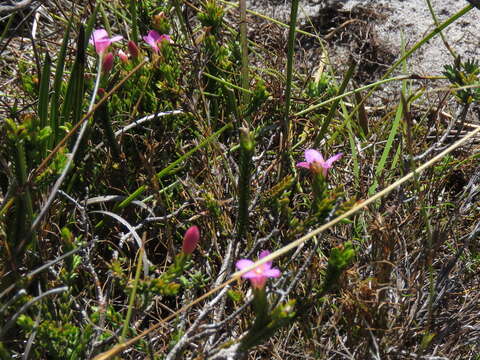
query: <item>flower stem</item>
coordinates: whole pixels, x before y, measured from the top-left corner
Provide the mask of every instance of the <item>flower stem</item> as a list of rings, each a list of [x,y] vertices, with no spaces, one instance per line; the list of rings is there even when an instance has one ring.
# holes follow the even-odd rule
[[[248,221],[248,209],[250,197],[250,184],[252,164],[252,157],[254,153],[254,141],[249,131],[244,128],[240,128],[240,171],[238,183],[238,199],[239,203],[238,218],[238,238],[243,239],[247,233]],[[251,248],[251,244],[247,244],[247,248]]]
[[[248,89],[249,85],[249,77],[248,48],[247,37],[246,0],[240,0],[240,34],[241,56],[241,85],[243,89]],[[242,93],[242,104],[246,109],[248,101],[248,96],[246,93]]]
[[[125,317],[123,329],[120,338],[120,342],[125,341],[131,317],[137,289],[140,276],[142,267],[142,259],[144,250],[142,245],[139,251],[140,251],[137,262],[137,266],[132,290],[131,291],[129,299],[129,304],[126,317]]]
[[[343,94],[349,82],[353,75],[356,65],[352,58],[349,67],[340,86],[336,95],[337,99],[333,102],[327,115],[318,134],[315,139],[314,144],[314,148],[318,147],[325,134],[332,119],[336,111],[338,105],[341,99],[339,96]]]
[[[283,139],[284,149],[288,148],[289,141],[290,125],[289,116],[291,99],[292,79],[293,70],[294,54],[294,47],[296,28],[299,0],[292,0],[291,8],[290,21],[290,27],[288,40],[287,61],[287,74],[285,96],[285,108],[283,124]]]
[[[132,21],[132,40],[136,42],[137,42],[139,38],[138,31],[138,18],[136,4],[136,0],[130,0],[129,3],[129,8],[130,14]]]

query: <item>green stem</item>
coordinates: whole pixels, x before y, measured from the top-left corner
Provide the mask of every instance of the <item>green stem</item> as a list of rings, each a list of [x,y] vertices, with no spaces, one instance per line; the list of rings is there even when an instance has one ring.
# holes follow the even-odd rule
[[[10,29],[10,27],[15,17],[15,13],[13,13],[8,16],[8,20],[0,36],[0,43],[3,43],[3,41],[7,34]]]
[[[99,11],[103,21],[103,25],[105,28],[110,37],[112,35],[111,26],[110,28],[109,18],[103,6],[103,4],[101,1],[98,5],[98,11]]]
[[[106,139],[111,151],[113,158],[116,163],[120,164],[122,163],[121,154],[120,148],[115,136],[110,120],[107,102],[104,102],[101,106],[97,108],[97,110],[94,114],[94,120],[100,122],[103,129],[105,133]]]
[[[455,58],[458,56],[448,43],[443,33],[441,31],[440,35],[445,46],[452,56]],[[436,27],[440,26],[439,25],[439,22],[437,17],[435,13],[430,0],[426,0],[428,7],[434,21]]]
[[[195,47],[195,43],[193,39],[189,34],[190,33],[186,25],[184,17],[181,10],[180,4],[178,0],[173,0],[174,9],[176,13],[177,17],[179,21],[182,32],[184,34],[185,38],[190,38],[191,42]]]
[[[131,28],[132,36],[131,34],[132,38],[133,41],[137,42],[139,38],[138,31],[138,18],[136,4],[137,0],[130,0],[129,3],[129,9],[132,21],[132,30]]]
[[[268,305],[267,297],[265,289],[266,288],[258,289],[253,288],[253,292],[254,296],[252,304],[255,315],[255,320],[246,336],[241,340],[240,348],[245,351],[256,345],[258,341],[263,339],[265,335],[269,332],[268,326],[271,319],[269,312]]]
[[[283,124],[283,133],[284,137],[283,140],[285,145],[284,149],[288,147],[289,141],[290,125],[289,116],[291,99],[292,77],[293,72],[294,52],[295,38],[296,26],[298,10],[299,0],[292,0],[291,8],[290,21],[289,35],[288,39],[287,62],[287,74],[285,96],[285,110]]]
[[[252,165],[252,157],[254,153],[254,141],[251,135],[247,129],[241,128],[240,131],[240,171],[238,183],[238,199],[239,203],[238,216],[238,234],[237,236],[239,240],[245,237],[248,226],[248,209],[250,197],[250,184]],[[247,244],[247,249],[250,249],[252,244]]]
[[[219,82],[228,87],[244,92],[248,94],[254,94],[254,92],[250,90],[236,85],[229,82],[225,80],[215,76],[205,72],[204,71],[203,75],[214,80]]]
[[[140,248],[140,253],[138,257],[136,270],[135,277],[132,290],[130,294],[129,300],[129,304],[121,336],[120,337],[120,343],[125,341],[127,334],[131,317],[137,289],[140,276],[142,267],[142,260],[144,248]]]
[[[335,113],[339,103],[341,99],[339,96],[343,94],[349,82],[353,75],[356,65],[352,59],[351,62],[340,87],[337,93],[337,98],[333,103],[331,107],[316,138],[314,142],[314,148],[318,147],[325,134],[332,119]]]
[[[63,78],[65,63],[66,52],[68,43],[69,36],[71,28],[71,22],[69,22],[63,38],[62,45],[57,58],[55,74],[52,91],[52,98],[50,102],[50,126],[52,130],[52,134],[48,146],[50,150],[54,145],[56,145],[59,140],[60,135],[59,120],[60,100],[61,86],[63,82]]]
[[[241,84],[242,88],[247,89],[249,88],[249,70],[248,53],[247,30],[246,5],[246,0],[240,0],[240,34],[241,56]],[[248,97],[246,93],[242,93],[242,102],[245,109],[248,102]]]
[[[50,85],[51,63],[51,59],[48,52],[46,52],[44,61],[44,65],[42,70],[40,82],[39,97],[38,105],[39,125],[39,131],[43,130],[48,124],[48,111],[49,97]],[[47,152],[47,147],[49,142],[53,135],[50,135],[49,138],[43,140],[41,146],[40,156],[42,160],[46,156]]]
[[[254,322],[253,328],[257,328],[256,329],[264,327],[268,324],[269,320],[269,316],[268,311],[269,313],[267,297],[265,287],[260,289],[254,288],[253,291],[254,297],[253,302],[253,306],[256,317],[255,324]]]
[[[15,243],[10,244],[15,248],[15,254],[18,256],[28,244],[33,244],[33,252],[36,248],[36,238],[34,234],[28,235],[28,230],[32,222],[33,216],[33,207],[30,189],[26,186],[27,180],[27,165],[25,149],[23,140],[17,140],[13,146],[14,153],[15,171],[18,185],[20,189],[24,188],[24,191],[21,191],[16,205],[16,215],[14,229],[15,236],[11,240]]]

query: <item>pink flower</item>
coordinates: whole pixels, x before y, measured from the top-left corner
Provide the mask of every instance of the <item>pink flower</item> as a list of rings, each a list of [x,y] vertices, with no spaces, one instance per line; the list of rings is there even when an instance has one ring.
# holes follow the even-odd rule
[[[184,236],[182,248],[183,253],[188,254],[192,254],[195,249],[199,241],[200,237],[200,232],[198,227],[196,226],[191,226],[186,232]]]
[[[272,261],[265,263],[246,273],[241,276],[244,278],[250,280],[251,284],[254,288],[261,289],[265,286],[266,282],[269,277],[278,278],[281,274],[280,270],[276,268],[272,268]],[[236,267],[240,270],[246,269],[254,264],[254,262],[248,259],[242,259],[236,262]],[[259,259],[261,259],[269,255],[270,251],[265,250],[260,253]]]
[[[104,73],[108,73],[113,67],[114,61],[114,55],[110,52],[105,55],[104,56],[102,62],[102,70]]]
[[[332,166],[333,162],[339,160],[343,155],[343,153],[336,154],[325,161],[321,153],[313,149],[309,149],[305,151],[305,158],[306,162],[300,162],[295,166],[306,168],[316,173],[322,172],[323,176],[326,177],[328,171]]]
[[[172,43],[171,37],[168,35],[162,34],[161,36],[157,31],[153,30],[150,30],[147,35],[148,36],[143,36],[143,40],[149,45],[150,45],[155,52],[158,53],[159,49],[158,44],[160,44],[160,46],[163,41],[167,41],[168,43]]]
[[[94,45],[97,53],[99,55],[103,54],[106,50],[111,44],[111,43],[119,41],[123,39],[123,37],[121,36],[113,36],[111,39],[108,35],[107,31],[104,29],[96,29],[98,30],[94,30],[90,38],[89,43],[92,45]]]

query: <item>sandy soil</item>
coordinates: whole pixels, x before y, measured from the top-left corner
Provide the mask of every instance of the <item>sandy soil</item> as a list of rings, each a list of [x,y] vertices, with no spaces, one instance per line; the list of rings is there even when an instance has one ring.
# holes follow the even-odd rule
[[[306,24],[313,18],[316,26],[328,25],[331,20],[332,8],[346,16],[349,12],[351,18],[359,18],[372,26],[371,30],[374,34],[374,40],[381,44],[383,49],[390,53],[393,57],[397,58],[400,51],[400,41],[402,32],[409,48],[435,27],[434,22],[425,0],[333,0],[329,1],[307,0],[301,0],[299,11],[299,24]],[[465,58],[480,58],[480,10],[474,8],[457,22],[449,26],[444,32],[446,39],[455,52]],[[447,49],[440,36],[436,37],[414,54],[410,61],[410,71],[422,74],[439,74],[443,69],[443,65],[452,63],[452,56]],[[280,0],[250,0],[248,6],[254,10],[283,21],[288,18],[290,11],[290,1]],[[443,22],[468,4],[465,0],[430,0],[439,22]],[[344,34],[355,33],[358,28],[346,26]],[[372,11],[380,15],[376,17],[367,16]],[[332,29],[338,24],[333,22]]]

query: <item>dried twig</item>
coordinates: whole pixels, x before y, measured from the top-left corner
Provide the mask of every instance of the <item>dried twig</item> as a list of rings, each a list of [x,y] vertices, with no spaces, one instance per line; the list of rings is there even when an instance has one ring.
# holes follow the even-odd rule
[[[7,0],[4,4],[0,4],[0,14],[8,14],[22,10],[26,8],[32,4],[33,0],[22,0],[18,2],[10,1],[12,0]]]

